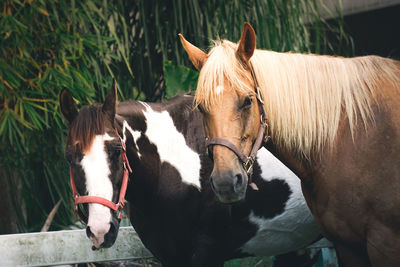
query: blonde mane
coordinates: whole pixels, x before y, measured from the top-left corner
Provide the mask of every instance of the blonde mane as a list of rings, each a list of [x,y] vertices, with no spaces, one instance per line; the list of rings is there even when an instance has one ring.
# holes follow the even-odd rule
[[[393,61],[374,56],[351,58],[312,55],[311,54],[279,53],[265,50],[256,50],[251,59],[252,64],[263,95],[269,126],[269,132],[277,143],[281,143],[288,148],[308,157],[311,151],[318,151],[326,145],[333,146],[342,112],[347,116],[352,134],[359,118],[363,122],[365,127],[373,120],[372,105],[375,101],[376,97],[374,90],[379,79],[387,79],[394,82],[399,82],[398,72]],[[216,43],[209,53],[209,56],[200,73],[195,98],[196,104],[201,104],[203,109],[208,110],[218,103],[220,95],[216,90],[217,86],[228,82],[231,88],[247,93],[255,91],[246,77],[246,71],[235,55],[237,44],[225,40]]]

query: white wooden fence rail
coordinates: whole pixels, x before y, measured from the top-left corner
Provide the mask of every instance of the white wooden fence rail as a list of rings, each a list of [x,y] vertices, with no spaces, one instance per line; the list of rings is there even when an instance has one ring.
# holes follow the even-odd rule
[[[120,227],[118,237],[115,243],[111,248],[92,251],[92,244],[86,235],[85,230],[75,230],[35,233],[4,235],[0,235],[0,267],[23,266],[39,266],[60,265],[80,263],[108,261],[144,258],[152,257],[152,254],[144,247],[137,234],[132,227]]]
[[[116,242],[111,248],[92,251],[92,244],[86,235],[85,230],[75,230],[35,233],[4,235],[0,235],[0,267],[21,266],[44,266],[74,264],[80,263],[110,261],[135,259],[152,257],[152,254],[144,247],[137,234],[132,227],[121,227]],[[309,247],[318,248],[323,248],[324,267],[331,266],[337,266],[336,259],[333,249],[329,241],[323,239]]]

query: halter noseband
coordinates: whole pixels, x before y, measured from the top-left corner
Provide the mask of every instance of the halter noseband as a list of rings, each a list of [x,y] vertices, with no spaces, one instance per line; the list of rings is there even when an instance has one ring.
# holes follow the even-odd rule
[[[120,221],[122,218],[122,214],[121,210],[122,210],[124,206],[125,196],[127,188],[129,177],[129,173],[133,173],[129,163],[128,159],[126,155],[126,147],[125,143],[116,130],[115,130],[120,140],[122,145],[121,154],[122,159],[124,168],[124,172],[123,177],[121,188],[120,190],[118,203],[115,203],[105,198],[97,196],[80,196],[77,191],[75,184],[72,168],[70,166],[70,179],[73,195],[75,201],[75,205],[74,210],[81,220],[86,224],[88,223],[88,219],[78,207],[78,204],[93,203],[100,204],[109,208],[115,211],[120,211],[118,218]]]
[[[248,157],[232,143],[228,140],[223,138],[218,137],[210,138],[206,137],[206,143],[207,151],[211,157],[211,153],[209,152],[210,146],[217,145],[221,145],[226,147],[232,151],[238,157],[241,162],[243,167],[247,174],[249,179],[249,184],[254,190],[258,190],[257,186],[251,181],[251,177],[253,172],[253,165],[255,161],[256,155],[263,143],[268,141],[269,137],[267,135],[264,141],[265,131],[267,127],[266,116],[266,112],[264,106],[263,98],[252,66],[250,66],[250,71],[253,79],[254,85],[254,90],[256,94],[260,115],[260,125],[257,136],[250,153]]]

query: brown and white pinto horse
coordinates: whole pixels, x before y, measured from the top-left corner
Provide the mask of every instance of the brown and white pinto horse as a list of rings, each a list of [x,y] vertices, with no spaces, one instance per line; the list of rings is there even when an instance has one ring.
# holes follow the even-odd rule
[[[238,45],[225,40],[218,41],[208,54],[188,42],[180,35],[182,43],[191,60],[200,73],[195,99],[203,115],[207,138],[228,140],[229,146],[216,142],[209,147],[213,154],[214,168],[211,177],[216,194],[222,202],[233,202],[244,199],[248,178],[242,162],[232,150],[233,145],[245,155],[249,155],[261,124],[266,123],[266,134],[271,140],[266,147],[299,176],[302,182],[303,193],[322,233],[334,243],[342,266],[400,266],[400,62],[375,56],[347,58],[256,50],[256,36],[251,26],[246,22]],[[262,96],[257,100],[257,84]],[[265,112],[265,117],[260,119],[260,112]],[[264,110],[259,107],[263,101]]]

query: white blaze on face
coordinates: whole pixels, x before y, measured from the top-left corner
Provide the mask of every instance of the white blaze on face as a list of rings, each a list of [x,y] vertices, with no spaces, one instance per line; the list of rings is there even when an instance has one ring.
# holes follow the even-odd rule
[[[86,179],[86,185],[88,196],[98,196],[106,199],[112,201],[113,187],[109,177],[110,173],[107,154],[105,150],[105,142],[114,139],[107,134],[103,135],[97,135],[94,140],[89,150],[85,153],[81,161],[81,165],[84,171]],[[109,231],[111,218],[110,208],[107,207],[100,204],[92,203],[89,206],[89,212],[88,225],[94,236],[91,239],[94,245],[98,248],[104,241],[104,235]]]

